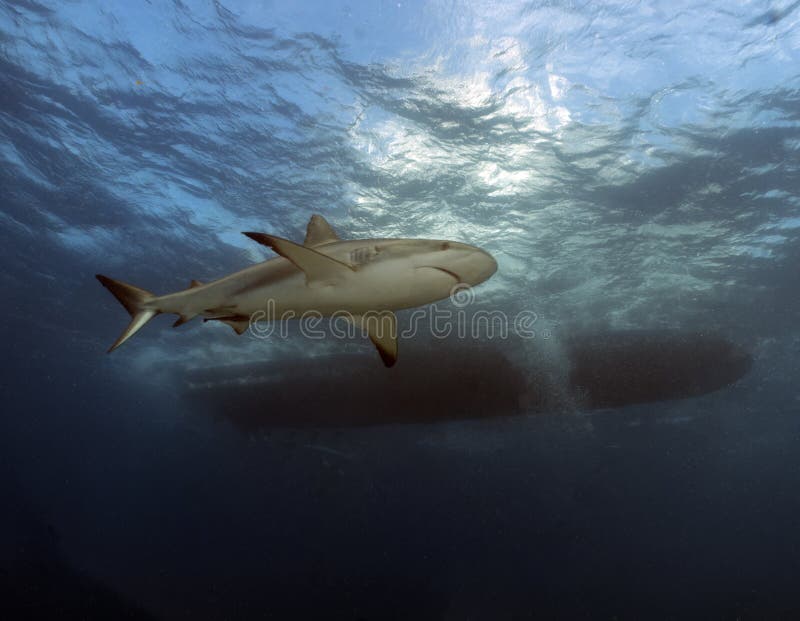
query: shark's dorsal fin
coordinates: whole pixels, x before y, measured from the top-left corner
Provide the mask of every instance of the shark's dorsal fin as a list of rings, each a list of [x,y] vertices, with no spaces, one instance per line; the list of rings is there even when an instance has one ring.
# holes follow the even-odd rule
[[[310,219],[307,226],[307,230],[303,246],[312,247],[339,240],[340,239],[329,223],[321,215],[313,214]]]
[[[350,315],[346,317],[356,325],[364,334],[368,335],[378,351],[385,366],[390,368],[395,364],[398,354],[398,343],[397,316],[391,311],[384,311],[380,312],[370,312],[363,315]]]
[[[282,238],[262,233],[244,232],[244,234],[257,242],[269,247],[277,253],[290,261],[306,274],[306,282],[309,286],[335,284],[355,271],[352,267],[317,251]]]
[[[199,287],[203,285],[203,283],[197,280],[194,279],[190,281],[189,289],[191,289]]]

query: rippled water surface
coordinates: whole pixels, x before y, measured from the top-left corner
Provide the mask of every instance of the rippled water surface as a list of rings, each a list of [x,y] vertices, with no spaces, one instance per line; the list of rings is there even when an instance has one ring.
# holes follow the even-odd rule
[[[800,611],[794,583],[800,564],[797,393],[800,241],[800,2],[261,2],[50,2],[5,0],[0,5],[0,280],[4,294],[0,483],[8,502],[0,523],[0,594],[25,592],[15,614],[117,618],[122,614],[175,618],[546,618],[794,618]],[[475,291],[477,308],[535,312],[537,339],[494,342],[519,370],[543,355],[557,370],[561,344],[577,333],[637,329],[719,332],[753,353],[753,369],[735,385],[703,397],[588,413],[561,410],[492,421],[318,431],[243,430],[218,416],[199,414],[181,398],[185,369],[291,359],[291,387],[315,407],[315,377],[298,360],[341,351],[380,364],[368,343],[311,342],[298,334],[263,341],[210,323],[173,330],[160,317],[111,357],[103,354],[125,324],[125,313],[92,277],[98,271],[162,294],[219,277],[270,256],[240,231],[262,231],[300,241],[311,214],[323,214],[344,238],[415,237],[458,240],[483,247],[497,258],[499,272]],[[453,364],[447,356],[432,342],[425,356],[437,367]],[[341,381],[348,392],[359,392],[358,375]]]

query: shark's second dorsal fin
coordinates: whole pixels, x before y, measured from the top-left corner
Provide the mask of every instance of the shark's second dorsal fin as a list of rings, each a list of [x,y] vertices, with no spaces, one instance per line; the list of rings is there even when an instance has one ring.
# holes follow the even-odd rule
[[[203,285],[203,283],[197,280],[193,279],[190,283],[189,288],[190,289],[199,287]]]
[[[310,219],[307,226],[307,230],[303,246],[312,247],[339,240],[340,239],[334,230],[324,217],[315,213]]]
[[[277,253],[290,261],[306,274],[306,283],[311,286],[335,284],[355,271],[352,267],[317,251],[282,238],[262,233],[244,232],[244,234],[257,242],[269,247]]]

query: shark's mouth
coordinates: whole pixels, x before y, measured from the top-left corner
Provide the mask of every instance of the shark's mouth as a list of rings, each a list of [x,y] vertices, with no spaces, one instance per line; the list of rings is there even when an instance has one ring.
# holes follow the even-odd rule
[[[437,270],[446,274],[454,279],[457,284],[463,282],[460,276],[456,273],[448,269],[436,266],[420,266],[416,269],[426,268],[433,269]]]

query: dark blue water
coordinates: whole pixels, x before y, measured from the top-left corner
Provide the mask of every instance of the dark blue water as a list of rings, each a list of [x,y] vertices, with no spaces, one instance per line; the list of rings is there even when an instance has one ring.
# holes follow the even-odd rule
[[[3,618],[115,618],[216,619],[797,618],[800,563],[800,394],[797,389],[800,306],[800,11],[796,3],[501,2],[217,2],[77,3],[6,0],[0,4],[0,254],[3,297],[0,439],[0,604]],[[459,402],[459,420],[429,424],[297,429],[235,425],[232,409],[186,399],[188,372],[264,361],[289,365],[295,409],[320,408],[343,418],[360,391],[357,373],[342,381],[342,400],[314,401],[323,378],[303,369],[303,361],[341,352],[381,365],[372,347],[363,341],[310,341],[297,332],[264,340],[199,322],[175,330],[160,316],[111,356],[104,354],[129,318],[93,277],[98,271],[162,294],[214,279],[270,256],[239,231],[264,231],[300,241],[312,213],[324,214],[344,237],[417,237],[458,240],[484,247],[498,259],[498,273],[474,291],[479,308],[535,313],[537,338],[487,341],[523,376],[545,367],[558,397],[564,389],[562,344],[578,333],[641,329],[720,333],[752,354],[752,369],[725,388],[696,397],[589,411],[567,398],[542,399],[534,386],[514,409],[488,412]],[[458,365],[450,345],[420,335],[431,369]]]

